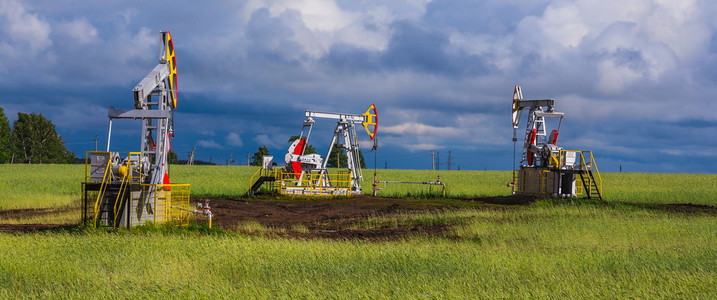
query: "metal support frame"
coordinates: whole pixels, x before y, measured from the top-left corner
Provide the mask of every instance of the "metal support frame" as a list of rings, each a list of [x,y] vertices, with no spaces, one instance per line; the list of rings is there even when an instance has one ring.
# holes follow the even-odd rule
[[[173,111],[177,103],[177,81],[176,62],[173,44],[169,32],[160,32],[161,45],[158,64],[133,88],[134,109],[124,110],[111,107],[108,110],[109,125],[106,152],[91,153],[110,158],[106,161],[106,174],[98,185],[95,178],[86,179],[83,187],[87,196],[87,189],[99,191],[95,207],[95,220],[99,218],[97,211],[104,211],[104,215],[111,216],[109,210],[101,208],[107,206],[111,201],[115,203],[111,213],[116,214],[122,206],[127,209],[123,225],[141,225],[148,221],[169,221],[173,194],[175,199],[174,203],[181,206],[189,206],[189,185],[169,185],[168,153],[171,147],[170,138],[173,134]],[[113,119],[138,119],[142,121],[140,144],[140,151],[135,154],[129,153],[123,160],[118,152],[110,152],[111,145]],[[119,191],[114,201],[103,193],[112,189]],[[104,222],[118,224],[118,220],[110,220],[107,216]]]
[[[303,181],[305,173],[319,172],[323,179],[318,181],[325,187],[330,187],[331,180],[328,180],[328,173],[326,169],[329,158],[335,145],[344,148],[347,156],[347,164],[346,168],[350,171],[351,182],[350,186],[352,194],[360,194],[362,190],[361,183],[363,176],[360,164],[359,143],[356,131],[356,123],[360,123],[364,126],[373,140],[378,127],[377,115],[375,106],[372,104],[364,114],[357,114],[335,113],[311,111],[305,111],[305,119],[298,140],[293,143],[289,148],[289,152],[285,157],[285,161],[287,165],[287,171],[293,171],[299,182]],[[305,150],[313,128],[316,118],[330,119],[338,120],[326,155],[322,162],[321,157],[315,154],[305,155]],[[306,139],[302,145],[303,149],[299,152],[295,147],[299,147],[302,139]],[[297,164],[301,165],[301,173],[299,174]],[[372,131],[367,127],[371,125],[375,126]],[[304,137],[304,132],[308,132],[305,138]]]
[[[599,185],[591,173],[597,172],[597,167],[592,168],[584,162],[583,153],[589,151],[567,151],[557,145],[557,137],[560,131],[564,113],[554,111],[555,99],[524,100],[520,86],[516,86],[513,93],[512,116],[514,151],[515,156],[515,145],[518,141],[517,134],[522,112],[525,108],[529,109],[523,144],[523,148],[517,177],[514,163],[513,180],[510,185],[513,194],[519,194],[537,196],[567,196],[574,197],[582,193],[576,190],[576,182],[580,181],[584,185],[583,173],[590,177],[589,184],[594,186],[601,198],[601,179]],[[548,134],[546,118],[558,118],[557,128],[552,133]],[[582,161],[576,168],[575,161],[576,153],[579,153],[579,157]],[[593,186],[589,186],[587,196],[590,197]],[[593,165],[594,160],[590,151],[590,160]],[[580,178],[575,177],[577,173]]]

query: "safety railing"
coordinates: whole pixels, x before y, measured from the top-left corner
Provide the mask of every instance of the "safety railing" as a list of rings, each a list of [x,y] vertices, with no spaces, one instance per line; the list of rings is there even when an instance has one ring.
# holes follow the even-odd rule
[[[85,185],[94,183],[96,193],[92,193],[90,199],[86,199],[88,205],[94,200],[93,214],[94,224],[98,227],[104,213],[107,213],[107,225],[118,227],[118,224],[124,220],[119,218],[123,209],[123,203],[126,199],[126,209],[127,216],[125,225],[130,226],[143,225],[149,222],[155,223],[176,222],[180,225],[187,225],[191,214],[190,197],[190,184],[139,184],[142,176],[141,164],[142,158],[140,152],[119,152],[127,155],[127,163],[113,170],[110,152],[91,151],[86,153],[85,164]],[[107,194],[111,190],[117,192],[116,198]],[[104,159],[96,158],[92,159],[93,155],[103,156]],[[118,187],[116,181],[122,180]],[[114,184],[115,188],[109,188]]]
[[[523,169],[518,171],[518,182],[516,185],[516,191],[519,193],[546,194],[552,193],[552,188],[555,183],[551,181],[549,176],[551,172],[547,170],[535,170]]]
[[[94,213],[94,223],[97,227],[99,216],[100,218],[102,201],[107,185],[111,183],[111,174],[110,170],[112,165],[108,162],[106,166],[103,178],[98,194],[97,198],[95,202],[93,211]]]
[[[139,167],[142,160],[141,152],[120,152],[112,151],[114,152],[98,151],[87,151],[85,161],[85,182],[94,183],[102,182],[98,180],[93,180],[98,177],[93,175],[93,171],[100,167],[103,169],[107,166],[111,166],[111,153],[117,153],[129,158],[130,168],[127,170],[133,179],[142,178],[142,169]],[[106,158],[101,162],[92,162],[92,156],[101,156]],[[138,173],[134,173],[135,170]]]
[[[154,223],[171,222],[176,222],[181,225],[187,225],[189,220],[190,213],[187,211],[191,209],[189,202],[190,200],[190,184],[157,184],[155,185],[143,185],[148,187],[153,186],[154,192],[150,194],[151,198],[149,199],[155,206]]]
[[[250,185],[248,186],[252,186],[262,177],[274,177],[276,176],[275,172],[271,169],[259,168],[251,177],[249,181]]]
[[[591,180],[593,180],[599,196],[602,197],[603,192],[602,179],[595,160],[593,155],[591,151],[583,151],[584,153],[588,153],[589,155],[588,163],[587,163],[590,169],[591,170],[590,175]]]
[[[560,150],[559,157],[558,159],[551,155],[551,160],[554,159],[558,160],[561,168],[567,167],[569,169],[573,169],[581,172],[584,176],[576,177],[576,195],[579,196],[585,194],[592,197],[591,190],[594,185],[599,195],[602,196],[602,179],[600,174],[594,157],[591,151],[567,150]]]
[[[175,222],[180,225],[188,225],[191,208],[190,203],[190,184],[140,184],[140,190],[132,193],[130,207],[137,209],[137,205],[142,205],[143,209],[139,209],[142,213],[132,211],[129,219],[130,225],[134,226],[139,225],[143,225],[149,222],[156,224],[168,222]]]
[[[114,216],[113,225],[115,228],[118,225],[119,211],[121,208],[121,203],[122,201],[125,197],[126,190],[128,189],[130,178],[130,173],[129,172],[124,174],[124,176],[122,176],[122,180],[118,194],[116,199],[115,200],[113,210],[114,214],[112,215]]]
[[[293,195],[309,195],[322,196],[345,195],[351,195],[352,176],[350,172],[346,171],[340,171],[336,173],[304,173],[301,178],[296,178],[293,172],[288,172],[281,169],[275,171],[275,178],[278,183],[278,190],[280,194]]]
[[[100,183],[93,209],[93,219],[96,225],[102,214],[102,210],[103,200],[106,196],[107,189],[112,183],[113,178],[111,158],[111,152],[101,151],[87,151],[85,159],[85,183]],[[120,201],[124,195],[127,185],[133,180],[138,182],[141,177],[141,167],[140,169],[141,156],[141,152],[120,152],[127,154],[128,161],[127,165],[120,166],[121,180],[120,189],[112,207],[114,219],[109,221],[109,211],[107,222],[116,225]],[[97,171],[102,171],[102,180],[97,180],[99,177]],[[136,169],[136,176],[132,175]],[[109,204],[107,208],[109,210]]]

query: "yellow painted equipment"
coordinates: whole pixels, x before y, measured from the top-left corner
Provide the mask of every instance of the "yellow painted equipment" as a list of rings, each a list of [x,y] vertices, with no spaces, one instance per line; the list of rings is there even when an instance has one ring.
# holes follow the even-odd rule
[[[603,195],[602,180],[592,152],[588,151],[565,150],[557,144],[558,136],[564,113],[554,111],[555,99],[523,100],[521,87],[515,86],[512,102],[512,117],[514,152],[515,157],[515,145],[518,141],[517,133],[523,109],[529,108],[528,118],[519,170],[514,169],[511,185],[513,194],[543,197],[570,197],[585,196],[589,198],[596,197],[602,199]],[[547,128],[550,119],[557,120],[557,128],[549,132]]]
[[[283,195],[320,196],[348,196],[352,195],[351,189],[352,175],[348,170],[338,170],[334,173],[306,173],[298,179],[294,173],[280,168],[271,168],[263,166],[253,174],[250,180],[251,189],[250,192],[256,192],[260,186],[265,183],[269,183],[269,189]]]
[[[187,225],[191,214],[185,211],[191,208],[190,203],[190,184],[149,184],[139,182],[143,171],[138,162],[142,161],[140,152],[125,152],[128,158],[125,163],[116,168],[110,163],[109,157],[119,157],[119,153],[99,151],[86,152],[85,175],[85,180],[82,184],[83,188],[83,220],[92,221],[95,226],[128,227],[152,223],[157,224],[169,222],[173,222],[179,225]]]

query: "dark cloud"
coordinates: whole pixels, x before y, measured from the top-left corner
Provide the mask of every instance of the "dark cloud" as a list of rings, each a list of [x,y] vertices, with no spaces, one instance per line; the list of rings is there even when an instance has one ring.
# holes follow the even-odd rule
[[[82,139],[106,136],[106,107],[131,108],[131,90],[157,63],[158,31],[170,29],[175,42],[179,73],[179,106],[176,112],[177,136],[173,144],[180,153],[199,147],[198,158],[224,161],[228,153],[254,152],[258,142],[271,144],[272,154],[283,156],[286,138],[299,132],[305,109],[362,113],[370,103],[377,103],[383,127],[393,129],[384,133],[378,163],[389,161],[389,167],[430,167],[429,158],[420,155],[432,146],[445,155],[452,149],[464,169],[509,169],[511,160],[511,128],[506,124],[513,85],[522,85],[526,98],[556,98],[558,110],[566,111],[560,141],[571,148],[594,150],[604,170],[616,171],[620,163],[639,171],[715,172],[715,142],[705,137],[717,135],[712,97],[717,79],[717,39],[714,26],[702,12],[716,11],[712,3],[696,3],[694,8],[674,8],[665,3],[652,3],[652,10],[642,10],[628,3],[612,10],[609,2],[597,8],[584,1],[432,1],[425,4],[413,1],[337,1],[335,6],[301,7],[299,2],[283,1],[270,2],[228,1],[199,6],[137,1],[100,3],[3,0],[9,9],[0,13],[0,102],[12,121],[18,111],[42,113],[54,121],[74,152],[89,150]],[[116,124],[116,145],[130,147],[138,142],[138,123]],[[334,124],[326,121],[316,130],[315,145],[323,148]]]

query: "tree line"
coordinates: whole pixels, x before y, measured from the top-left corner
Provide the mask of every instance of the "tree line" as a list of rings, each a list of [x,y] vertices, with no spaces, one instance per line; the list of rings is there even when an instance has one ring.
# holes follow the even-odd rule
[[[18,112],[18,119],[13,122],[13,126],[11,127],[2,107],[0,107],[0,163],[20,163],[37,164],[56,163],[60,164],[69,163],[75,163],[75,154],[67,149],[64,144],[64,140],[57,132],[54,124],[41,114],[31,113],[29,114]]]

